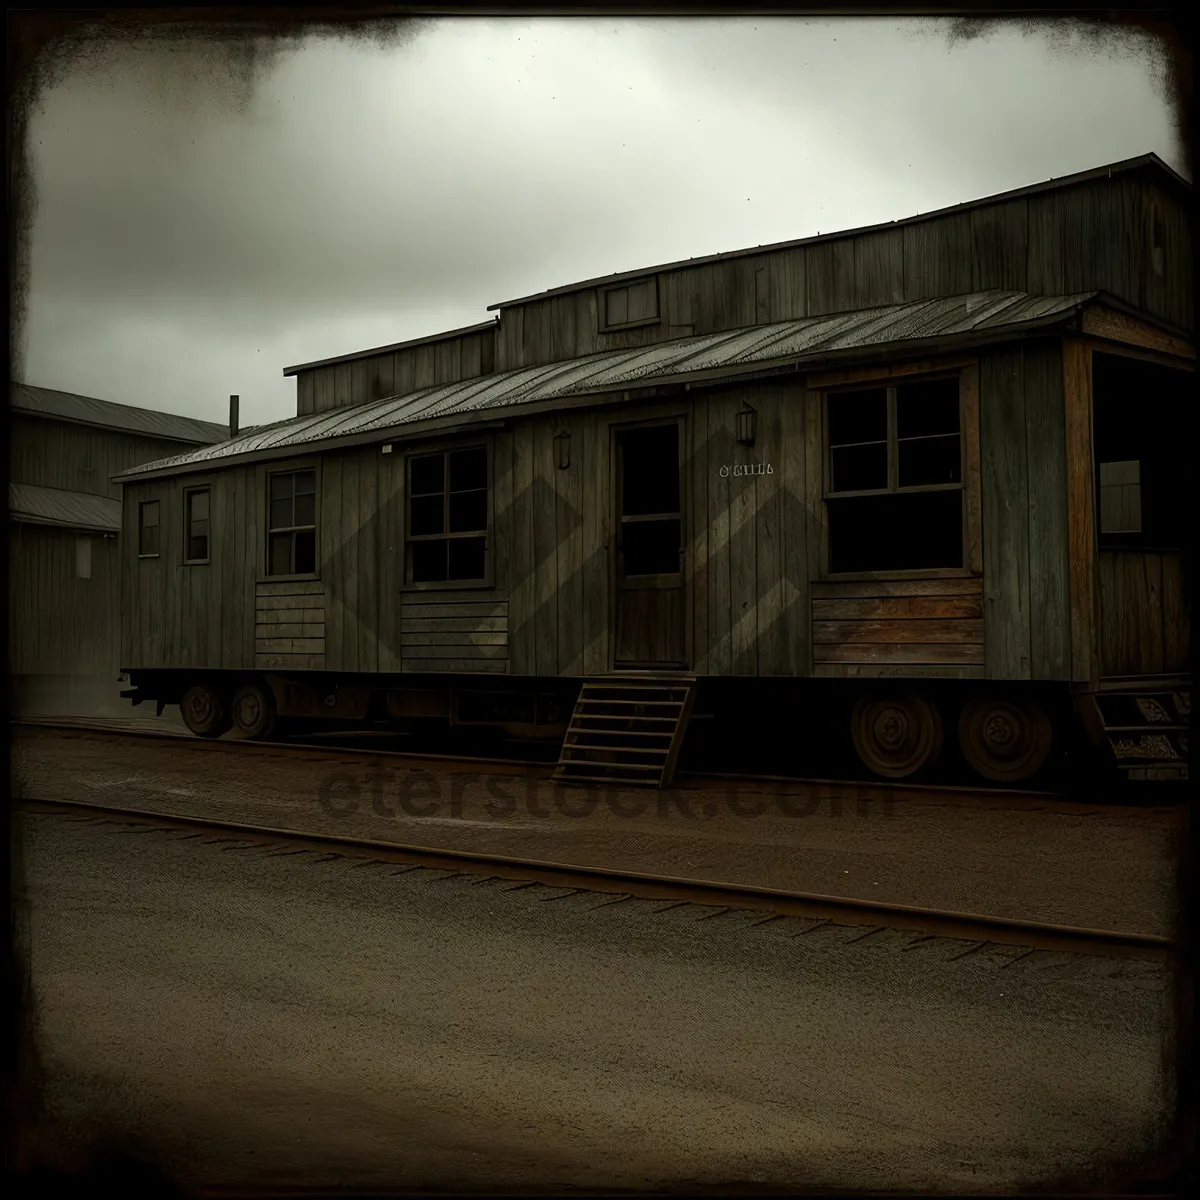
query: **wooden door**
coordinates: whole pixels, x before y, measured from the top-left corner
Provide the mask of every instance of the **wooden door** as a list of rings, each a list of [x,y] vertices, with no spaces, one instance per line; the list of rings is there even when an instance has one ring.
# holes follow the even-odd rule
[[[684,520],[681,479],[680,421],[618,430],[615,439],[615,503],[616,569],[614,573],[615,668],[675,668],[685,666],[684,555]]]

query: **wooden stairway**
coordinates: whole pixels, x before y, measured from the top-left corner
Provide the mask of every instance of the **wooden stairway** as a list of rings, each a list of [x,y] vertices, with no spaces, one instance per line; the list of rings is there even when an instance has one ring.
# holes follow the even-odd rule
[[[694,677],[605,677],[583,681],[553,777],[558,783],[633,785],[660,788],[670,784],[695,699],[696,685]]]

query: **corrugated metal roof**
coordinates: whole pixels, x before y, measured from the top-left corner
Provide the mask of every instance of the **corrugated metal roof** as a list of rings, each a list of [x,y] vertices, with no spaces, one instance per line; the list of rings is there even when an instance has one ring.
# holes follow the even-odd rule
[[[983,206],[1080,184],[1095,179],[1136,170],[1152,169],[1160,172],[1173,183],[1190,191],[1191,183],[1173,170],[1155,152],[949,206],[897,220],[819,234],[808,237],[712,254],[614,273],[552,288],[488,306],[488,312],[514,307],[589,288],[617,284],[664,272],[774,252],[795,247],[818,244],[874,231],[900,227],[939,218],[951,213],[967,211]]]
[[[228,436],[228,428],[220,424],[153,410],[119,404],[95,398],[22,384],[12,386],[10,403],[14,409],[43,416],[138,433],[152,437],[206,445],[225,440]]]
[[[936,337],[983,335],[1066,318],[1098,293],[1043,297],[1016,292],[990,291],[692,336],[648,347],[604,352],[564,362],[528,367],[433,387],[400,397],[288,419],[258,428],[225,443],[133,468],[117,477],[128,478],[293,447],[313,447],[322,443],[434,421],[458,418],[465,424],[484,411],[587,395],[617,392],[714,371],[751,371],[856,350],[911,343]]]
[[[14,521],[101,532],[119,532],[121,525],[122,501],[86,493],[24,484],[9,483],[10,518]]]

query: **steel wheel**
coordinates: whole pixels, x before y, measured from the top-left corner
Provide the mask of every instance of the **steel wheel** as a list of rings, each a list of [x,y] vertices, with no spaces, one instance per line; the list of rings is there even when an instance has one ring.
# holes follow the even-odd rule
[[[860,759],[875,774],[888,778],[905,778],[935,763],[941,750],[944,737],[943,723],[936,707],[926,699],[914,693],[905,692],[892,695],[867,695],[858,700],[852,712],[851,729],[854,745]]]
[[[987,779],[999,782],[1016,782],[1031,778],[1044,764],[1052,748],[1053,732],[1050,721],[1041,705],[1029,699],[1012,699],[980,693],[967,702],[961,714],[958,728],[960,745],[964,756],[973,769]]]
[[[197,736],[216,738],[227,732],[233,725],[225,699],[217,689],[208,683],[196,683],[185,691],[180,703],[181,716],[188,729]]]
[[[275,731],[278,721],[273,693],[266,687],[257,683],[251,683],[242,686],[235,692],[231,708],[234,726],[248,739],[265,740]]]

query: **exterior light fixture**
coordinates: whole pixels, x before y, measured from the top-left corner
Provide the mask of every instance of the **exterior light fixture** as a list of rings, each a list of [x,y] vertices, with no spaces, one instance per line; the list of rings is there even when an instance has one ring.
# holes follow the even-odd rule
[[[553,437],[555,452],[555,461],[558,469],[563,470],[570,468],[570,431],[562,430]]]
[[[756,440],[757,424],[757,410],[745,402],[736,415],[737,442],[742,445],[753,446]]]

